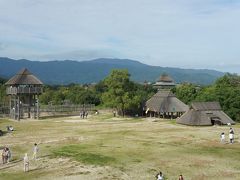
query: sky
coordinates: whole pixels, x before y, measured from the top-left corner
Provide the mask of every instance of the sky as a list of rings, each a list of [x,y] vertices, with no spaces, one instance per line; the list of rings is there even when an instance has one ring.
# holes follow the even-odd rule
[[[146,64],[167,67],[192,68],[199,69],[214,69],[226,72],[240,73],[240,0],[0,0],[0,57],[7,57],[17,59],[26,59],[42,61],[53,60],[63,60],[67,59],[76,60],[89,60],[97,58],[124,58],[137,60]]]

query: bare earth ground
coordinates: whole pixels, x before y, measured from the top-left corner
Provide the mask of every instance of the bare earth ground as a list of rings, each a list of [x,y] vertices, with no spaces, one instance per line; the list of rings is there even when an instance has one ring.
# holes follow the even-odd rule
[[[111,113],[98,114],[100,115],[92,115],[87,119],[81,119],[77,116],[73,117],[56,118],[37,120],[24,120],[17,122],[10,120],[0,120],[0,129],[4,129],[8,125],[13,125],[16,131],[7,134],[0,138],[0,148],[7,145],[12,151],[13,157],[12,162],[6,165],[0,165],[0,179],[9,180],[35,179],[46,180],[54,179],[63,180],[93,180],[97,179],[106,180],[110,179],[139,180],[155,179],[156,173],[161,170],[167,179],[174,180],[178,178],[179,174],[183,174],[186,180],[203,180],[207,179],[231,180],[240,179],[240,145],[238,137],[240,133],[239,125],[235,125],[236,139],[234,144],[227,143],[229,127],[225,126],[201,127],[194,127],[179,125],[172,120],[166,120],[150,118],[113,118]],[[39,144],[40,151],[38,160],[30,160],[30,171],[26,173],[23,172],[23,165],[22,158],[26,152],[32,157],[32,147],[35,142]],[[226,143],[221,145],[220,141],[220,132],[226,132]]]

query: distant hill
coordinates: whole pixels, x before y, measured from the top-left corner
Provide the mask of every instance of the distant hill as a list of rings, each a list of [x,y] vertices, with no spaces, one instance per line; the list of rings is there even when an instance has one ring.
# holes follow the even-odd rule
[[[112,69],[128,69],[131,75],[132,80],[139,82],[149,81],[154,83],[159,77],[164,72],[168,74],[178,83],[183,82],[188,82],[205,85],[210,84],[216,80],[219,77],[224,75],[224,73],[217,71],[213,70],[201,69],[198,70],[194,69],[185,69],[165,67],[156,66],[152,66],[141,63],[137,61],[126,59],[97,59],[89,61],[73,61],[69,60],[61,61],[49,61],[45,62],[25,60],[15,60],[7,58],[0,58],[0,77],[9,78],[16,74],[20,70],[25,67],[29,69],[29,70],[46,84],[59,84],[82,83],[89,83],[98,82],[106,77],[110,73]]]

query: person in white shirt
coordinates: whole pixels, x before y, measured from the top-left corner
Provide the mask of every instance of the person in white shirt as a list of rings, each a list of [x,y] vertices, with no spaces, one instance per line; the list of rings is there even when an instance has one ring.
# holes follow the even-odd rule
[[[223,131],[220,136],[220,140],[222,144],[223,143],[225,142],[225,133]]]
[[[233,133],[229,133],[229,139],[231,144],[233,144],[234,136],[234,134]]]
[[[33,159],[36,160],[37,158],[37,154],[39,150],[37,143],[35,143],[33,149]]]
[[[157,180],[164,180],[164,178],[162,172],[159,172],[156,176]]]
[[[27,153],[25,153],[25,155],[23,159],[24,163],[24,172],[30,171],[29,170],[29,159]]]

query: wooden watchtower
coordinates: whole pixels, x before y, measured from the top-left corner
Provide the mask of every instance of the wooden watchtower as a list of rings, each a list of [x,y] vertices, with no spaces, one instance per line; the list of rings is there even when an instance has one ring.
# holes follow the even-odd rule
[[[174,81],[170,76],[165,73],[163,73],[160,77],[158,81],[154,84],[153,83],[153,87],[157,88],[158,90],[163,89],[170,89],[176,86],[175,82]]]
[[[38,97],[43,91],[43,84],[41,81],[25,68],[24,68],[14,76],[8,81],[4,84],[7,86],[6,92],[10,97],[10,101],[9,105],[10,111],[10,117],[16,120],[20,120],[20,119],[25,117],[25,114],[27,114],[27,118],[39,118],[39,106]]]

